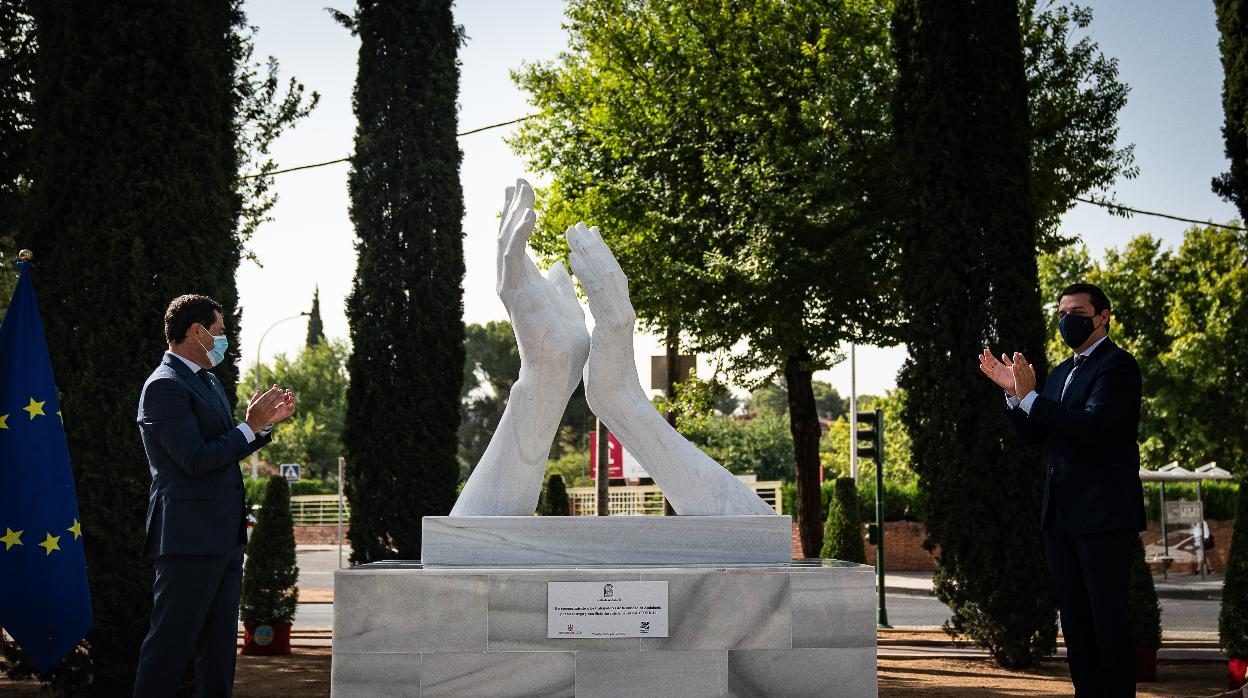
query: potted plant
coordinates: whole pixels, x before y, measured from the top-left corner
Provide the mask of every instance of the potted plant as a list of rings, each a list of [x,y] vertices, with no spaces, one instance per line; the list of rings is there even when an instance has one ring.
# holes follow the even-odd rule
[[[1248,490],[1240,481],[1238,499],[1231,542],[1224,577],[1221,608],[1219,618],[1219,633],[1221,646],[1228,658],[1228,690],[1239,689],[1245,682],[1245,671],[1248,667]]]
[[[263,504],[258,514],[256,526],[248,544],[248,553],[244,570],[240,611],[245,631],[242,655],[269,655],[290,654],[290,631],[297,605],[297,581],[298,571],[288,484],[282,476],[271,476],[267,484]]]
[[[833,495],[829,503],[821,558],[866,563],[866,556],[862,530],[862,518],[860,514],[855,481],[851,478],[838,478],[833,485]]]
[[[1162,640],[1161,609],[1150,570],[1145,560],[1145,553],[1142,541],[1137,540],[1137,549],[1132,561],[1130,578],[1129,607],[1133,633],[1136,644],[1136,681],[1155,681],[1157,673],[1157,652]]]

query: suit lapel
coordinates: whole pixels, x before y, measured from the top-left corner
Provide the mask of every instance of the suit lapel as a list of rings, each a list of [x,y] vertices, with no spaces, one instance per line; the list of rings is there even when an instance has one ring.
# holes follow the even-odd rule
[[[1077,387],[1083,384],[1092,372],[1099,359],[1111,352],[1113,347],[1112,340],[1106,338],[1088,355],[1087,359],[1075,374],[1066,390],[1061,402],[1065,404]],[[1073,360],[1070,361],[1073,369]]]
[[[1050,378],[1046,383],[1045,389],[1046,397],[1055,401],[1062,402],[1064,397],[1062,391],[1064,385],[1067,377],[1073,368],[1073,360],[1069,358],[1061,363],[1050,373]]]
[[[218,415],[228,427],[230,422],[230,416],[225,409],[223,400],[219,397],[217,389],[211,389],[183,362],[177,357],[166,351],[165,363],[172,367],[182,380],[197,394],[215,408]]]

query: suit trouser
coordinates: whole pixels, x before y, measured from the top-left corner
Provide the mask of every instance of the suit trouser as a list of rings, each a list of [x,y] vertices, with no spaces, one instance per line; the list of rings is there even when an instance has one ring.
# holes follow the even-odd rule
[[[1056,526],[1045,532],[1046,552],[1054,579],[1069,667],[1076,694],[1080,698],[1096,696],[1133,696],[1135,692],[1135,642],[1129,615],[1130,566],[1139,534],[1134,529],[1091,533],[1071,532]]]
[[[163,698],[175,695],[192,654],[195,658],[196,696],[202,698],[232,695],[233,686],[244,546],[240,545],[226,555],[162,555],[155,559],[156,576],[153,591],[154,601],[149,631],[142,645],[134,694],[135,698]]]

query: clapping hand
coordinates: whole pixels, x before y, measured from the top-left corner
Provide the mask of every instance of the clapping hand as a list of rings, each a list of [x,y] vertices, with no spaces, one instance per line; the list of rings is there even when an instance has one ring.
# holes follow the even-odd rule
[[[253,432],[259,432],[268,427],[292,416],[296,408],[296,399],[293,391],[281,388],[275,384],[268,390],[264,392],[257,390],[250,399],[246,412],[246,422]]]
[[[1022,353],[1016,352],[1011,356],[1003,353],[999,361],[989,349],[985,348],[983,352],[978,356],[981,372],[1011,395],[1020,399],[1035,389],[1036,381],[1035,370]]]

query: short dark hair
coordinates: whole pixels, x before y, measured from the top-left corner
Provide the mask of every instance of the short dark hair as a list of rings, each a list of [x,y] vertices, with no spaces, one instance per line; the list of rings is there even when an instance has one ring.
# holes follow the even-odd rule
[[[1088,294],[1090,298],[1095,314],[1099,314],[1103,311],[1111,309],[1111,305],[1108,297],[1101,288],[1095,285],[1087,283],[1075,283],[1067,287],[1059,294],[1058,301],[1064,297],[1079,294]]]
[[[203,325],[206,329],[212,326],[216,319],[216,313],[222,313],[222,306],[211,298],[202,295],[189,294],[176,297],[167,308],[164,318],[164,329],[167,342],[176,343],[185,340],[191,326],[196,323]]]

